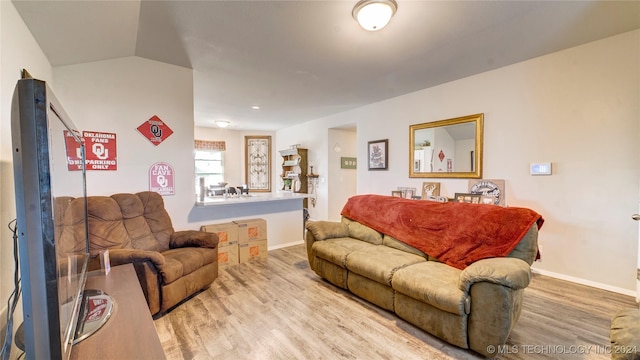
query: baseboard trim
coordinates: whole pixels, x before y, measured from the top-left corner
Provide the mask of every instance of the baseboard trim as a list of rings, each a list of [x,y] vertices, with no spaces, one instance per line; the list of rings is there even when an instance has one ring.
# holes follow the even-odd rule
[[[304,240],[301,240],[297,241],[287,243],[272,246],[268,246],[268,251],[284,248],[297,245],[304,244]]]
[[[555,278],[575,283],[592,287],[634,297],[636,297],[636,292],[632,290],[613,286],[580,278],[569,276],[567,275],[540,269],[532,268],[532,272],[538,274]]]

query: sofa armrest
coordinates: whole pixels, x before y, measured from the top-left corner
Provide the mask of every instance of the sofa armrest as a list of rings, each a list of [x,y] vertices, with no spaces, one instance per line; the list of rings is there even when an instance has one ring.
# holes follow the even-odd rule
[[[502,258],[493,258],[476,261],[461,272],[458,284],[459,288],[470,295],[471,304],[467,330],[469,347],[473,350],[488,357],[496,356],[495,349],[505,344],[521,312],[524,289],[529,284],[531,277],[530,265],[521,259],[504,257]]]
[[[109,249],[109,259],[112,266],[122,265],[123,264],[150,261],[154,266],[159,267],[163,265],[165,260],[163,255],[158,252],[154,251],[141,250],[137,249]]]
[[[349,237],[349,228],[347,224],[341,222],[321,221],[307,221],[305,226],[307,231],[306,232],[305,241],[308,259],[311,269],[315,270],[314,257],[312,249],[314,242],[333,238],[344,237]]]
[[[305,228],[311,232],[315,240],[322,240],[334,238],[347,237],[349,236],[349,229],[347,224],[341,222],[321,221],[308,221]]]
[[[217,247],[219,239],[216,233],[212,233],[208,232],[193,230],[188,230],[184,231],[177,231],[171,234],[169,248],[194,247],[198,247],[209,248],[213,249]]]
[[[504,257],[500,258],[492,258],[479,260],[473,263],[463,270],[459,277],[458,288],[468,294],[472,284],[480,282],[488,282],[510,288],[514,290],[523,289],[529,285],[531,278],[531,273],[530,266],[523,260],[516,258],[511,258]]]

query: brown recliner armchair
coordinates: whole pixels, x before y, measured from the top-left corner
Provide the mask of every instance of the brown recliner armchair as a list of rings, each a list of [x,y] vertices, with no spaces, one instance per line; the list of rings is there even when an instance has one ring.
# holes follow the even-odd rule
[[[184,231],[174,231],[170,217],[164,207],[163,199],[158,193],[145,191],[134,194],[124,193],[107,196],[90,196],[87,203],[91,260],[89,266],[90,270],[100,269],[99,252],[109,249],[109,257],[112,266],[129,263],[133,264],[152,315],[161,315],[185,299],[210,285],[218,277],[218,238],[216,234],[192,230]],[[60,199],[68,202],[70,198]]]

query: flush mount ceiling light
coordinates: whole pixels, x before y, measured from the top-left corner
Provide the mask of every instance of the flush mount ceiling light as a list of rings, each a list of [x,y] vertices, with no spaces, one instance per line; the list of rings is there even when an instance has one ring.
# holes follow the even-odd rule
[[[215,124],[220,128],[225,128],[229,126],[230,124],[230,122],[228,121],[216,121]]]
[[[352,16],[356,19],[363,28],[370,31],[374,31],[379,30],[386,26],[397,9],[397,4],[395,0],[360,0],[355,6],[352,12]]]

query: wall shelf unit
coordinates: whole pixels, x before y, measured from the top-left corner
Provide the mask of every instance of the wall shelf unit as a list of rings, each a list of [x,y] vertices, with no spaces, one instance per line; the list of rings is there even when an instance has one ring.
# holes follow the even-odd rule
[[[307,193],[308,191],[307,173],[308,157],[308,150],[301,148],[288,148],[290,149],[280,150],[279,152],[283,159],[280,185],[279,189],[282,191],[289,191],[295,193]],[[304,206],[306,207],[306,199],[303,201],[305,202]]]

